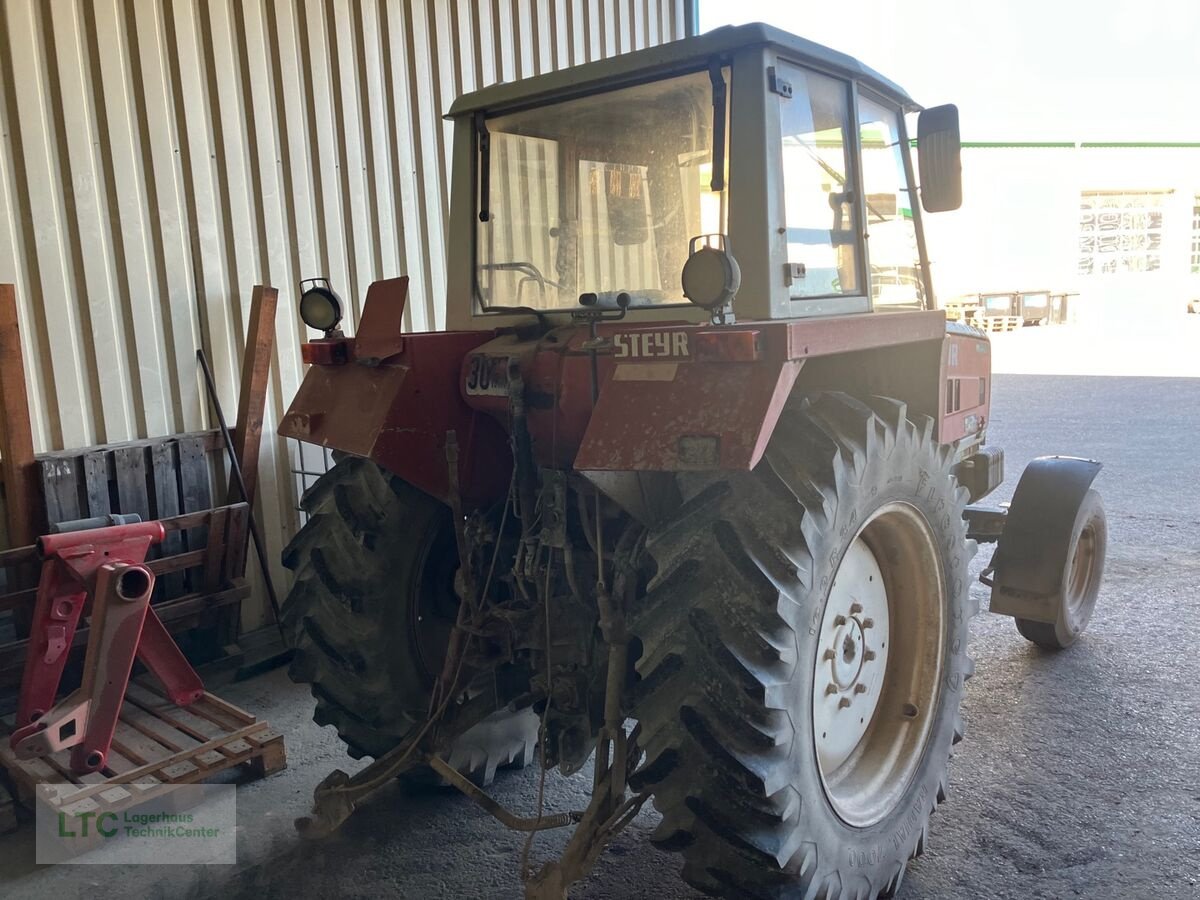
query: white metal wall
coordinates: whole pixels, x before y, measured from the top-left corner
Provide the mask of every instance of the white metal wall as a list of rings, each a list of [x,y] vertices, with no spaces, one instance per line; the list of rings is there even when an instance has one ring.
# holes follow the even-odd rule
[[[297,345],[304,330],[294,313],[298,279],[326,273],[357,311],[371,281],[407,272],[412,279],[407,326],[418,331],[444,322],[445,244],[450,133],[440,116],[456,95],[499,80],[510,80],[683,37],[687,0],[45,0],[3,0],[0,34],[0,281],[17,284],[38,451],[195,430],[209,425],[194,353],[202,345],[212,360],[222,402],[233,415],[251,286],[262,281],[280,288],[277,346],[264,428],[270,433],[302,377]],[[259,510],[273,558],[296,523],[288,449],[278,438],[264,442]],[[246,616],[247,628],[263,621],[257,607]]]

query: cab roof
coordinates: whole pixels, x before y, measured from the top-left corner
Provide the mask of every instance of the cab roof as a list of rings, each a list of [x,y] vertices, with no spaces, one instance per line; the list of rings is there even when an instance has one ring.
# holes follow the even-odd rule
[[[897,102],[908,112],[920,108],[901,87],[850,56],[766,24],[754,23],[738,26],[727,26],[696,36],[508,83],[498,83],[462,96],[451,105],[447,118],[485,111],[492,113],[540,105],[550,100],[584,95],[670,75],[706,68],[713,56],[726,60],[737,51],[757,47],[775,48],[792,61],[847,78],[856,79]]]

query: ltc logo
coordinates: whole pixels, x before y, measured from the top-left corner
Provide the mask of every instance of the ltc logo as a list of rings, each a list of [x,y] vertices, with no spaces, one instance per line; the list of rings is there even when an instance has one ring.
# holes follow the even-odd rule
[[[613,339],[616,359],[621,360],[638,359],[690,359],[690,353],[687,331],[646,331],[614,334]]]

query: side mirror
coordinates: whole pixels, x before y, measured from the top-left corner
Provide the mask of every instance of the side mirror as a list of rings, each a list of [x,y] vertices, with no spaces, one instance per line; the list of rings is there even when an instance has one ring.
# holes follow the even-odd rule
[[[958,209],[962,202],[961,169],[961,145],[958,108],[949,104],[923,110],[918,117],[918,150],[920,193],[923,209],[930,213]]]

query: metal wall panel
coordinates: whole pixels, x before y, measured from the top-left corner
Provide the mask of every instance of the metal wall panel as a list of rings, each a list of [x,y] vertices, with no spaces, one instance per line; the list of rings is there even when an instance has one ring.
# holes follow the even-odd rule
[[[297,347],[306,330],[295,315],[295,286],[301,277],[326,273],[350,301],[354,318],[370,281],[407,272],[412,279],[406,324],[412,330],[436,328],[443,322],[450,129],[441,114],[461,92],[682,37],[686,26],[684,0],[3,0],[0,27],[0,280],[17,284],[38,451],[201,429],[210,424],[194,357],[201,345],[211,358],[223,405],[233,412],[251,288],[258,281],[280,287],[277,350],[264,426],[269,435],[303,375]],[[264,443],[259,511],[273,558],[296,525],[293,449],[270,437]],[[248,628],[263,621],[258,608],[247,614]]]

